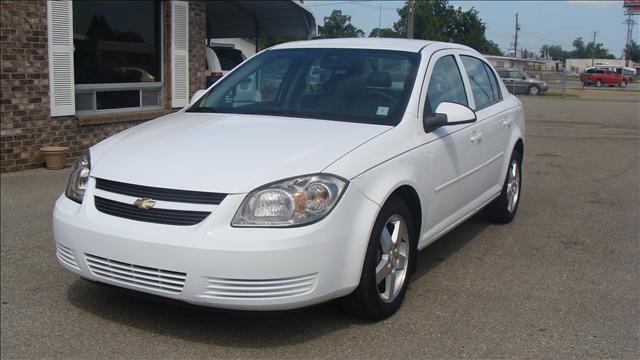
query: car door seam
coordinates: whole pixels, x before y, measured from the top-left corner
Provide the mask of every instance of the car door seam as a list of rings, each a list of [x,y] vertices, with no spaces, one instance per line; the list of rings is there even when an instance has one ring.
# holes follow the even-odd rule
[[[478,171],[492,163],[494,161],[500,158],[504,153],[505,152],[500,152],[500,153],[496,155],[484,163],[483,163],[463,174],[435,188],[436,193],[445,188],[453,184],[474,173]]]

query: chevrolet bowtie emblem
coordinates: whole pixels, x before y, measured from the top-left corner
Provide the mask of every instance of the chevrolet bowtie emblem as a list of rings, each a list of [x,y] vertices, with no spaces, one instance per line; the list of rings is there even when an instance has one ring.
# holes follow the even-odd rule
[[[133,205],[141,209],[149,209],[154,207],[156,202],[153,200],[146,198],[141,198],[134,201]]]

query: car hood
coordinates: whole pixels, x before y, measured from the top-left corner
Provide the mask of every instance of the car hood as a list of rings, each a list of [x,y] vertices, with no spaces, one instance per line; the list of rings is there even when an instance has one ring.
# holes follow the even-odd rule
[[[149,186],[191,190],[230,193],[243,193],[270,182],[289,177],[319,172],[348,152],[391,128],[386,126],[322,120],[272,116],[236,114],[211,114],[179,112],[129,129],[98,144],[91,149],[93,177]]]

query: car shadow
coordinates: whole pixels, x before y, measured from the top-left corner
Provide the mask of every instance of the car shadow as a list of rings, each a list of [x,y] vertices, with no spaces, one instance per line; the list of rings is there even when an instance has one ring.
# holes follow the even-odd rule
[[[477,237],[492,224],[486,220],[482,212],[480,212],[455,228],[441,238],[420,251],[418,255],[416,270],[412,277],[412,283],[414,283],[437,267],[462,248]]]
[[[79,309],[95,316],[133,328],[195,342],[243,348],[279,347],[305,342],[347,327],[358,326],[371,326],[372,322],[351,317],[340,312],[336,301],[296,310],[265,312],[227,311],[191,305],[181,302],[78,279],[71,284],[67,292],[67,297],[70,303]],[[417,268],[413,279],[414,283],[472,240],[489,225],[476,215],[424,250],[419,255]]]

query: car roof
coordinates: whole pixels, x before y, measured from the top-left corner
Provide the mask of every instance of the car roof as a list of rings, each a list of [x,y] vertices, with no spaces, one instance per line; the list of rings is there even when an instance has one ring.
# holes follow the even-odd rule
[[[280,44],[272,47],[269,49],[285,49],[308,48],[342,48],[365,49],[394,50],[398,51],[419,52],[426,46],[435,45],[439,48],[443,47],[476,51],[466,46],[453,43],[447,43],[424,40],[389,38],[341,38],[337,39],[328,39],[310,40],[296,41]]]

